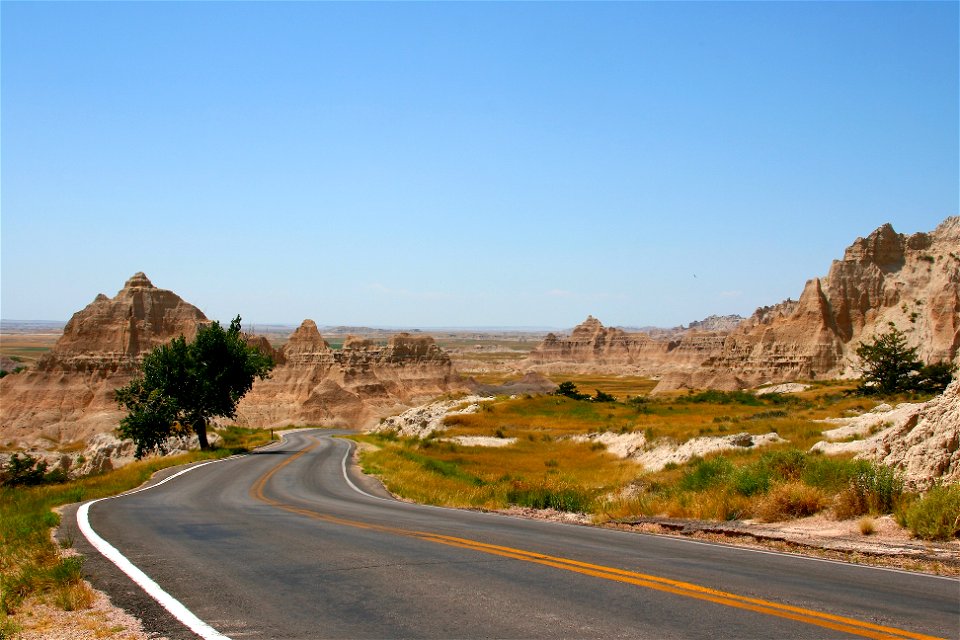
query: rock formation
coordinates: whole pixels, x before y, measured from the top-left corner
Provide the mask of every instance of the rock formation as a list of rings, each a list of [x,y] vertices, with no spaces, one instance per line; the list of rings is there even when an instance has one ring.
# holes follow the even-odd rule
[[[181,334],[192,338],[198,325],[208,321],[203,313],[170,291],[156,288],[142,272],[130,278],[113,299],[101,294],[82,310],[74,314],[65,327],[63,334],[49,353],[40,359],[36,368],[0,379],[0,444],[19,447],[36,446],[50,447],[84,440],[97,433],[113,431],[122,415],[113,398],[113,391],[133,378],[143,354]]]
[[[203,313],[171,291],[156,288],[142,272],[130,278],[114,298],[100,294],[84,309],[74,314],[63,330],[63,334],[51,351],[38,362],[38,369],[44,371],[135,371],[144,353],[181,335],[192,340],[199,324],[209,322]]]
[[[846,442],[819,442],[812,448],[826,453],[856,453],[858,458],[867,459],[896,468],[901,472],[907,485],[912,489],[925,490],[938,480],[944,483],[960,482],[960,380],[954,380],[941,395],[925,403],[903,404],[895,408],[882,405],[868,414],[850,419],[839,419],[841,426],[823,434],[832,440],[867,434],[865,439]]]
[[[960,360],[960,217],[949,217],[931,233],[897,234],[888,223],[865,238],[858,238],[831,267],[827,276],[808,281],[798,301],[789,300],[757,311],[730,331],[685,331],[679,338],[665,339],[605,328],[591,316],[567,337],[549,336],[532,352],[526,363],[527,369],[576,371],[597,370],[661,376],[656,392],[685,388],[712,388],[731,389],[803,379],[857,375],[855,351],[859,343],[887,330],[891,321],[908,333],[910,343],[919,347],[919,357],[928,362]]]
[[[684,367],[695,367],[720,350],[728,332],[687,330],[674,337],[655,337],[645,333],[628,333],[620,329],[605,327],[595,318],[590,316],[573,330],[569,336],[558,336],[551,333],[530,353],[524,364],[525,369],[549,372],[613,373],[617,374],[654,375]]]
[[[278,364],[268,379],[256,382],[253,388],[238,405],[238,424],[271,427],[294,425],[339,425],[357,427],[416,402],[462,388],[448,355],[436,345],[432,337],[402,333],[391,337],[385,346],[371,340],[348,336],[340,350],[333,350],[323,338],[313,320],[305,320],[274,357]]]
[[[113,432],[123,414],[114,402],[114,390],[128,383],[136,374],[143,355],[178,336],[192,339],[199,325],[208,321],[201,311],[172,292],[154,287],[144,274],[138,272],[113,299],[102,294],[71,318],[53,349],[41,359],[35,369],[0,378],[0,445],[9,448],[49,449],[90,439],[95,434]],[[247,341],[272,356],[278,364],[269,379],[257,382],[239,406],[238,421],[249,426],[335,424],[356,427],[419,400],[462,388],[449,358],[430,337],[401,334],[391,337],[385,346],[357,338],[347,338],[341,350],[333,350],[322,338],[313,320],[306,320],[281,349],[274,349],[263,336],[247,336]]]

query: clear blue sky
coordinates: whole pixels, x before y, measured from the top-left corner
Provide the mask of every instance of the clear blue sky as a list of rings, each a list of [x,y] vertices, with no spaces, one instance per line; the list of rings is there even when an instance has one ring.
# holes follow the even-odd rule
[[[823,275],[848,244],[888,221],[900,232],[927,231],[959,210],[958,3],[414,3],[1,3],[2,24],[2,308],[6,319],[66,319],[102,291],[111,297],[136,270],[222,320],[241,313],[245,321],[396,326],[572,326],[591,313],[609,325],[677,325],[715,313],[751,313],[756,307],[799,295],[807,278]]]

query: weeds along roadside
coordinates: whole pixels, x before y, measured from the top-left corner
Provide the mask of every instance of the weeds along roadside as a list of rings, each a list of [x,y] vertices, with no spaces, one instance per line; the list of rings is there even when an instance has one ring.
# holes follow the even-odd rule
[[[469,508],[498,509],[518,506],[587,513],[596,521],[625,520],[639,516],[659,516],[717,520],[749,519],[783,521],[823,512],[840,519],[891,513],[916,536],[928,539],[948,539],[960,533],[960,486],[941,487],[922,497],[908,492],[894,470],[868,462],[807,452],[826,426],[814,420],[869,410],[880,401],[848,396],[842,384],[819,384],[808,393],[786,396],[711,391],[662,399],[629,397],[617,402],[595,402],[555,396],[504,397],[483,406],[478,413],[448,416],[445,431],[424,439],[402,438],[391,432],[354,437],[363,444],[360,460],[365,472],[379,476],[392,493],[417,502]],[[749,447],[693,459],[682,465],[669,465],[657,473],[646,473],[635,463],[611,455],[601,441],[575,442],[569,436],[642,433],[649,443],[666,442],[681,443],[694,437],[730,435],[741,432],[757,435],[774,431],[788,442],[766,447]],[[480,436],[516,439],[503,447],[466,447],[447,439],[459,436]]]
[[[222,458],[266,444],[271,438],[271,431],[229,427],[219,431],[224,443],[220,448],[168,457],[156,457],[130,464],[114,471],[65,482],[48,482],[34,486],[0,486],[0,638],[14,635],[17,628],[16,618],[27,600],[37,598],[68,611],[88,608],[94,598],[82,577],[83,556],[63,554],[51,538],[51,529],[59,525],[60,519],[53,509],[63,505],[116,495],[141,485],[159,470],[198,461]]]

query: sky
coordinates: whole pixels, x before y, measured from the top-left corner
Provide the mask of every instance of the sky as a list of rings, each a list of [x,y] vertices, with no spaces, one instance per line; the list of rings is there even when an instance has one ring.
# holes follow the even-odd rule
[[[111,297],[139,270],[216,319],[244,318],[244,322],[399,327],[570,327],[592,314],[609,326],[676,326],[714,314],[740,314],[799,295],[807,279],[824,275],[852,241],[889,221],[899,233],[927,231],[960,210],[959,3],[59,3],[1,2],[0,15],[0,318],[64,321],[102,292]]]

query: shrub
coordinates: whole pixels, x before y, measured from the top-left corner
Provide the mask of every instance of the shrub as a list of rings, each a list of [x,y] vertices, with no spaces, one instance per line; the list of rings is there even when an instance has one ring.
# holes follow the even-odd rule
[[[594,402],[603,403],[612,403],[616,402],[616,398],[612,395],[602,391],[596,388],[595,393],[591,400]]]
[[[554,393],[554,395],[567,397],[576,400],[586,400],[590,399],[590,395],[580,393],[575,384],[571,381],[564,381],[559,384],[557,389]]]
[[[943,392],[950,383],[956,370],[956,366],[949,362],[939,362],[925,365],[920,369],[916,383],[916,388],[920,391],[938,394]]]
[[[947,540],[960,535],[960,485],[953,484],[945,486],[936,485],[924,496],[916,500],[897,512],[896,517],[898,522],[909,529],[915,537],[930,540]]]
[[[506,495],[508,503],[520,506],[538,509],[545,509],[550,508],[560,511],[586,513],[591,510],[593,499],[590,494],[579,488],[561,484],[557,485],[543,484],[532,486],[516,481]]]
[[[837,496],[835,510],[836,518],[843,519],[870,514],[884,514],[893,512],[903,492],[903,480],[891,467],[867,463],[861,465],[858,471],[851,479],[847,487]]]
[[[751,393],[742,391],[733,391],[729,392],[713,390],[708,390],[679,398],[677,402],[688,403],[733,404],[740,404],[750,406],[760,406],[764,403],[761,398]]]
[[[726,458],[721,456],[706,460],[700,459],[693,459],[689,464],[692,468],[680,480],[679,485],[681,489],[688,491],[702,491],[718,485],[727,480],[734,470],[732,463]]]
[[[809,455],[797,449],[777,451],[767,452],[762,455],[758,463],[761,468],[765,469],[772,475],[783,480],[799,480],[807,467]]]
[[[771,476],[768,470],[760,465],[748,465],[737,470],[733,477],[733,485],[734,489],[738,494],[749,497],[757,494],[766,493],[769,489],[771,485]]]
[[[828,503],[827,496],[820,489],[798,482],[788,482],[775,487],[769,493],[758,505],[754,514],[760,519],[767,522],[773,522],[812,515],[824,509]]]
[[[22,456],[15,452],[8,461],[0,477],[0,484],[7,486],[31,486],[38,485],[44,482],[48,463],[42,460],[26,454]]]

